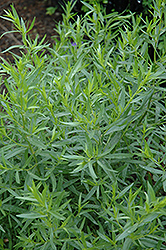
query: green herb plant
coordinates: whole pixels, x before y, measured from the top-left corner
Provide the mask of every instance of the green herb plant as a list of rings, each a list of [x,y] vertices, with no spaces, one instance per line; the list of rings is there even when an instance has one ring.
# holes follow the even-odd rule
[[[88,12],[89,8],[88,8],[83,4],[81,7],[80,3],[82,3],[82,1],[76,0],[72,1],[74,0],[64,1],[66,0],[60,0],[55,2],[54,1],[54,6],[51,6],[46,8],[46,14],[51,15],[52,15],[59,9],[60,13],[61,12],[65,3],[69,2],[73,4],[73,6],[77,6],[78,2],[79,3],[79,7],[77,9],[79,8],[79,11]],[[149,10],[150,10],[152,5],[153,5],[153,0],[143,0],[141,1],[142,11],[143,15],[146,16],[145,15],[150,17],[151,16]],[[92,5],[92,6],[96,4],[100,4],[101,8],[105,10],[107,7],[105,6],[109,6],[110,2],[110,1],[106,0],[85,0],[86,3]],[[130,4],[131,6],[132,1],[128,0],[127,11],[130,9]],[[111,0],[111,5],[113,2],[113,6],[116,5],[116,1],[112,1]],[[136,6],[140,4],[140,3],[135,1]],[[111,11],[112,12],[114,12],[115,11],[113,7]],[[118,2],[118,4],[123,4],[119,2]],[[61,5],[61,9],[60,7]]]
[[[1,84],[5,85],[7,90],[1,91],[0,98],[1,107],[0,116],[0,243],[1,249],[54,250],[84,250],[88,249],[111,250],[135,250],[150,249],[161,250],[166,248],[166,174],[165,170],[166,158],[166,104],[165,97],[166,61],[165,42],[166,20],[166,8],[162,0],[156,0],[153,4],[153,19],[150,21],[139,16],[130,15],[124,16],[114,13],[106,15],[102,13],[99,5],[92,6],[84,2],[89,11],[82,18],[72,13],[71,3],[66,4],[66,11],[63,15],[63,22],[55,26],[58,34],[52,47],[46,43],[44,38],[40,41],[31,39],[28,33],[33,27],[34,21],[29,25],[25,23],[18,15],[13,6],[7,11],[3,18],[13,23],[14,32],[19,32],[22,36],[22,46],[18,46],[22,55],[16,55],[13,51],[16,45],[5,50],[13,54],[14,63],[7,62],[3,57],[0,66]],[[149,54],[149,45],[153,48],[154,61]],[[5,244],[4,239],[8,240]]]

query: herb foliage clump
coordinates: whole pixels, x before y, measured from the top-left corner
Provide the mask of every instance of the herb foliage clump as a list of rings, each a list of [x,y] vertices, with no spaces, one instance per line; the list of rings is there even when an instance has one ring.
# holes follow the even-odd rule
[[[2,17],[12,22],[16,32],[21,32],[23,45],[19,47],[22,56],[14,55],[12,48],[6,49],[12,52],[15,63],[11,64],[2,58],[1,69],[1,84],[5,85],[7,90],[3,90],[0,96],[1,109],[0,116],[0,214],[0,243],[1,249],[26,249],[31,250],[66,249],[75,250],[92,249],[96,250],[119,249],[166,249],[166,243],[166,174],[165,170],[166,158],[166,103],[165,99],[166,59],[165,42],[166,20],[166,8],[162,1],[156,0],[153,5],[153,19],[149,21],[133,15],[123,16],[116,13],[105,15],[100,9],[99,5],[92,6],[84,2],[89,11],[82,19],[72,14],[71,3],[67,4],[62,23],[57,25],[56,30],[59,35],[55,40],[55,44],[52,48],[43,41],[32,40],[27,33],[33,28],[34,20],[29,27],[18,15],[14,7]],[[153,60],[149,53],[149,47],[153,48]],[[8,243],[3,243],[6,238]]]

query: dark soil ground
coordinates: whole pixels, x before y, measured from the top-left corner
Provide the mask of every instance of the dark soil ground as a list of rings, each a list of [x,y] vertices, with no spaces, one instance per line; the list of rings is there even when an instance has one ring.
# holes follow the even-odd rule
[[[61,19],[61,13],[57,11],[52,16],[46,15],[46,2],[39,0],[15,0],[11,1],[7,0],[0,0],[0,16],[4,15],[5,14],[4,10],[11,10],[11,9],[10,5],[13,4],[16,10],[20,17],[22,17],[24,21],[28,21],[31,22],[35,16],[37,18],[36,19],[34,27],[32,31],[31,32],[31,38],[34,39],[37,35],[39,36],[39,40],[41,40],[46,33],[46,39],[49,43],[53,43],[55,41],[51,38],[56,35],[55,28],[56,23],[60,21]],[[11,33],[5,35],[1,37],[0,42],[0,57],[2,57],[7,60],[11,62],[13,61],[11,54],[9,52],[3,53],[2,52],[11,46],[16,45],[22,44],[21,37],[22,36],[18,33]],[[12,23],[1,18],[0,19],[0,36],[6,32],[9,31],[13,30],[13,28]],[[20,52],[15,49],[13,51],[14,53],[18,53]]]

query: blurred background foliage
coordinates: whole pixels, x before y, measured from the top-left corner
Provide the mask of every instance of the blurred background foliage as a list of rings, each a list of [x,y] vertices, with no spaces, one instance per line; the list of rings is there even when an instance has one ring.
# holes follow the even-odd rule
[[[97,3],[98,3],[106,10],[107,14],[108,14],[115,11],[119,12],[128,11],[143,13],[143,15],[148,15],[150,14],[148,10],[151,8],[151,4],[153,3],[153,0],[110,0],[112,1],[106,0],[86,0],[83,2],[87,2],[85,3],[93,5]],[[46,2],[47,8],[47,14],[52,15],[57,9],[61,9],[62,10],[65,5],[68,1],[67,0],[57,0],[59,1],[53,0],[43,0]],[[84,5],[83,4],[81,0],[69,0],[73,5],[74,3],[74,10],[77,12],[87,12],[88,10],[88,8]]]

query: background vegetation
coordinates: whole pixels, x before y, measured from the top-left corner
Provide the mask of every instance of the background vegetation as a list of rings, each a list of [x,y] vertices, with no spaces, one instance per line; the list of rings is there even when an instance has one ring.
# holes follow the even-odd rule
[[[106,12],[109,13],[117,11],[119,12],[128,11],[143,13],[143,15],[149,15],[149,9],[151,9],[151,6],[153,2],[153,0],[122,0],[124,1],[118,0],[114,0],[110,1],[106,0],[87,0],[83,1],[85,2],[92,5],[96,4],[100,4],[101,8],[104,9],[102,8],[106,9]],[[44,0],[47,6],[47,14],[52,15],[57,9],[62,10],[65,5],[68,1],[64,0],[60,0],[56,1],[54,0],[48,1],[50,0]],[[81,0],[69,0],[70,4],[74,4],[74,10],[78,12],[87,12],[88,10],[88,8],[83,4]]]
[[[101,10],[99,5],[92,6],[85,2],[84,4],[89,10],[82,18],[72,13],[71,3],[67,4],[62,23],[56,27],[59,36],[55,38],[55,44],[53,48],[38,39],[31,40],[28,33],[33,27],[34,22],[27,24],[18,15],[14,7],[2,17],[12,22],[15,28],[13,32],[20,32],[22,36],[23,46],[18,46],[21,52],[21,56],[13,54],[15,61],[12,65],[2,58],[1,71],[1,84],[5,84],[6,88],[0,96],[1,107],[0,118],[0,192],[1,196],[0,207],[0,243],[1,249],[38,249],[42,250],[55,249],[101,249],[127,249],[166,249],[166,234],[166,175],[165,171],[166,157],[166,118],[165,114],[166,108],[165,94],[166,64],[165,42],[166,20],[166,8],[164,2],[160,0],[156,0],[153,5],[153,19],[145,21],[142,17],[131,15],[123,16],[116,13],[104,14]],[[152,48],[153,56],[149,54],[149,48]]]

